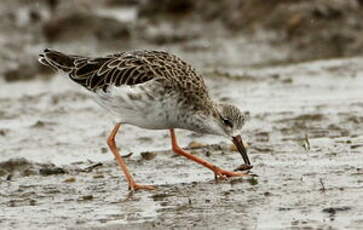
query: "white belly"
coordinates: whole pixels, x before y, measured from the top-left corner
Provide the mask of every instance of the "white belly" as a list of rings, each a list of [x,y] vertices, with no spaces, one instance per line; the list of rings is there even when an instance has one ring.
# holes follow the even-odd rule
[[[129,86],[113,87],[110,93],[98,92],[95,95],[96,102],[111,113],[117,121],[149,129],[161,129],[176,128],[177,120],[177,112],[179,111],[176,98],[172,96],[161,95],[160,93],[156,93],[150,88],[142,86]]]

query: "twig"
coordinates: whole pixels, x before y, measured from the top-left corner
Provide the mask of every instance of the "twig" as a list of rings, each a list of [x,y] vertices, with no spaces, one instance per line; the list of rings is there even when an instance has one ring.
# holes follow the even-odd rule
[[[91,172],[94,168],[104,165],[103,164],[99,162],[99,163],[94,164],[85,168],[83,171],[87,172]]]
[[[122,156],[122,158],[128,158],[133,155],[133,152],[130,152],[130,153]]]
[[[304,145],[304,147],[306,151],[310,151],[311,147],[308,136],[309,135],[305,134]]]
[[[325,192],[326,190],[322,177],[321,179],[320,177],[319,182],[320,180],[321,187],[320,191]]]

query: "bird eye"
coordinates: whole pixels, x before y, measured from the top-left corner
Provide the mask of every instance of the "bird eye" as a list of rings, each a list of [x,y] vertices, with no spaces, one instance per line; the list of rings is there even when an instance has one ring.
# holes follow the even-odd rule
[[[223,118],[222,117],[224,125],[228,126],[232,128],[233,128],[233,124],[230,120]]]

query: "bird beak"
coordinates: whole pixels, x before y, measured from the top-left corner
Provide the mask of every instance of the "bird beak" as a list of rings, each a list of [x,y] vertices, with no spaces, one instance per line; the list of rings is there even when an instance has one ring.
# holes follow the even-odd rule
[[[234,137],[233,136],[232,140],[234,144],[237,148],[241,155],[245,163],[245,164],[250,166],[251,164],[248,157],[246,149],[243,143],[242,139],[240,135],[238,135]]]

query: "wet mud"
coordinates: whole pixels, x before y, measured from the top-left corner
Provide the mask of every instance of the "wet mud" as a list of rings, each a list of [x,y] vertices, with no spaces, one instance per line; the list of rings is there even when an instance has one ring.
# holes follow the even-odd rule
[[[318,1],[310,6],[311,1],[272,1],[278,3],[270,12],[274,26],[257,15],[248,15],[245,28],[237,28],[238,10],[253,12],[243,5],[229,5],[228,1],[210,5],[196,20],[195,13],[207,1],[193,2],[168,1],[157,17],[150,15],[149,2],[127,1],[127,6],[114,1],[97,1],[95,12],[86,0],[77,5],[74,1],[40,1],[33,5],[26,0],[0,2],[0,30],[9,32],[0,35],[0,43],[3,47],[0,58],[0,229],[362,229],[363,217],[363,57],[357,55],[363,36],[359,35],[361,1]],[[129,192],[126,182],[106,144],[106,139],[113,126],[112,118],[93,102],[88,93],[59,73],[54,73],[36,64],[37,53],[45,47],[61,49],[71,53],[99,55],[120,50],[143,48],[167,50],[192,63],[205,78],[212,97],[218,100],[235,104],[243,110],[249,118],[242,133],[253,167],[248,176],[216,181],[210,171],[173,153],[170,149],[170,138],[166,130],[153,131],[125,125],[120,130],[116,141],[137,183],[157,185],[156,191]],[[237,169],[244,162],[231,141],[218,137],[177,130],[178,142],[189,151],[227,170]],[[263,7],[255,12],[265,13],[266,8],[257,0],[248,7]],[[223,26],[210,19],[214,17],[221,20]],[[72,31],[76,29],[81,30],[78,38]],[[231,14],[215,15],[233,9]],[[171,10],[175,18],[163,13]],[[317,29],[318,25],[326,26],[324,31]],[[339,31],[348,20],[350,25]],[[82,26],[77,27],[76,20],[81,20]],[[104,23],[111,26],[104,32]],[[326,40],[319,40],[322,35]]]
[[[213,97],[236,104],[249,113],[249,120],[243,132],[248,144],[248,151],[254,166],[248,177],[230,179],[216,182],[211,172],[170,152],[169,138],[166,131],[150,131],[124,125],[117,140],[130,168],[138,182],[158,186],[157,190],[131,193],[108,149],[105,141],[112,124],[107,115],[92,102],[87,93],[60,76],[48,81],[19,82],[8,84],[6,90],[1,90],[1,172],[0,225],[10,229],[60,229],[166,229],[221,229],[309,229],[359,229],[363,223],[362,191],[363,187],[362,172],[363,149],[362,120],[363,108],[361,92],[363,85],[362,58],[352,58],[264,68],[220,69],[227,77],[216,78],[205,71],[206,79]],[[190,151],[224,168],[232,170],[241,164],[242,160],[229,141],[217,137],[200,135],[179,129],[178,134],[181,144]],[[245,80],[245,74],[252,76],[254,80]],[[27,86],[27,91],[18,90]]]

